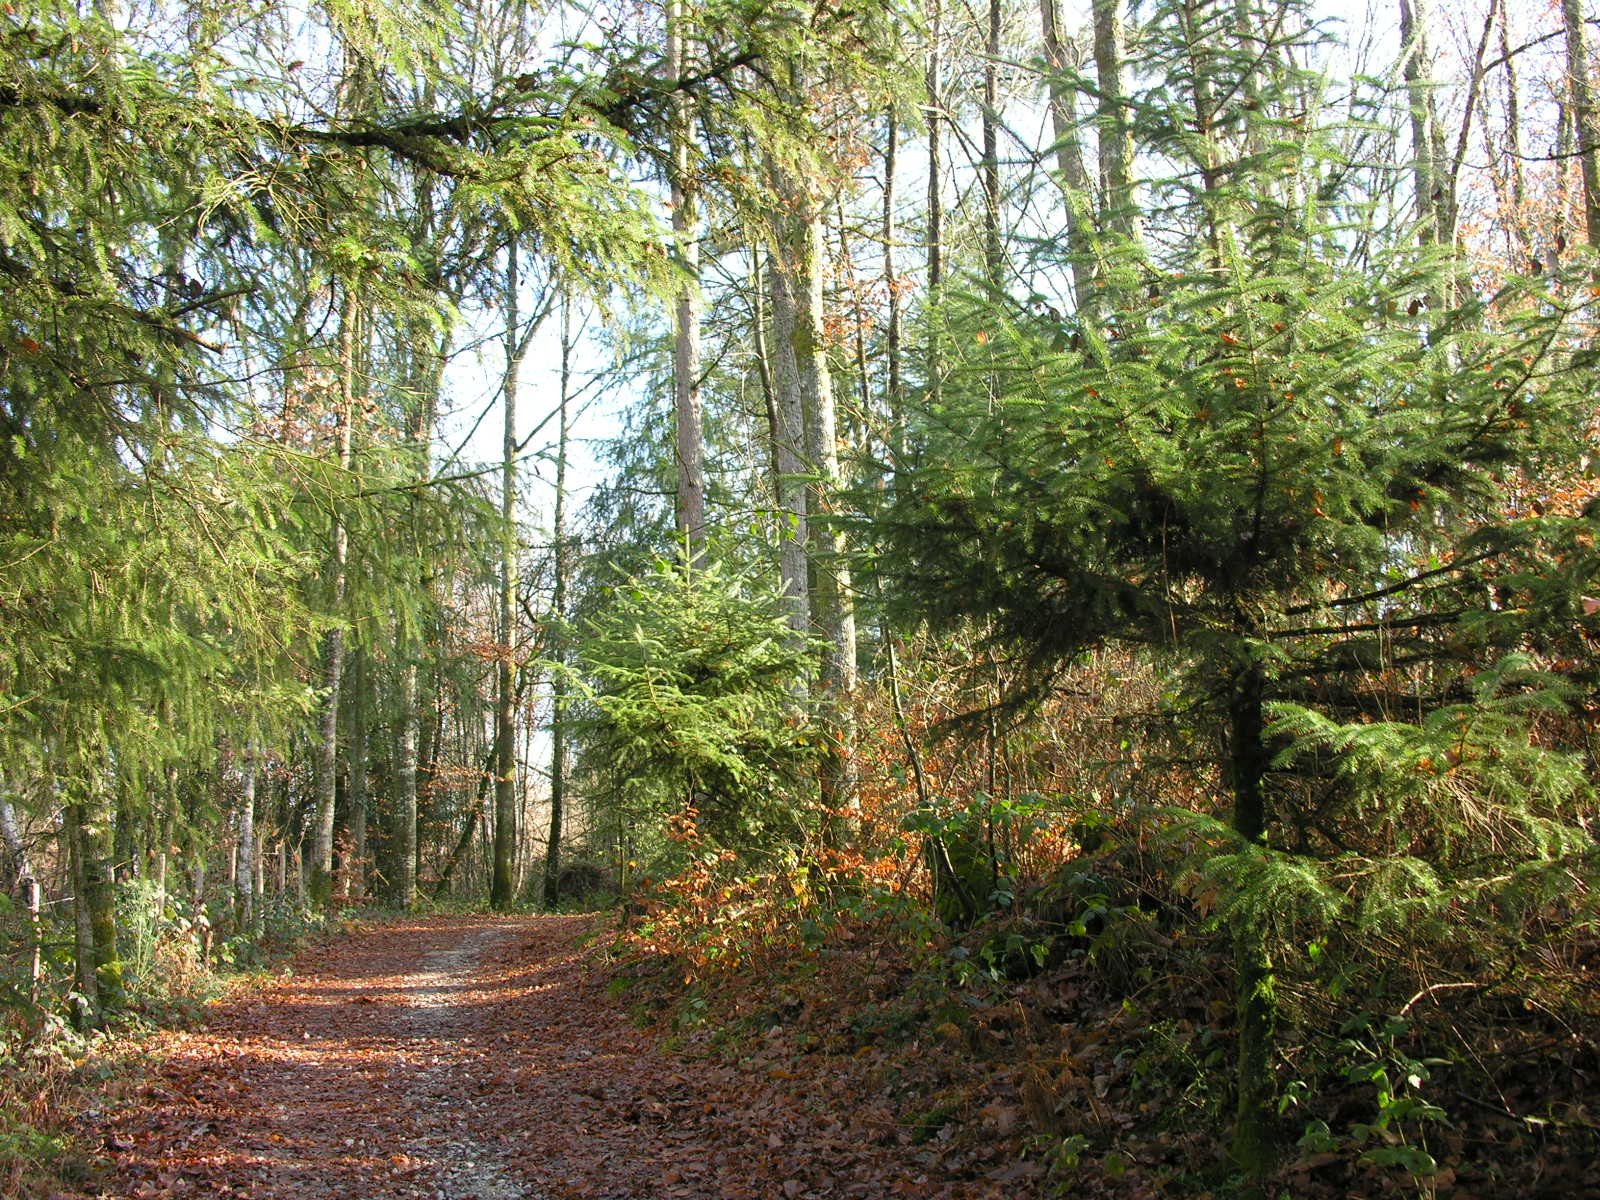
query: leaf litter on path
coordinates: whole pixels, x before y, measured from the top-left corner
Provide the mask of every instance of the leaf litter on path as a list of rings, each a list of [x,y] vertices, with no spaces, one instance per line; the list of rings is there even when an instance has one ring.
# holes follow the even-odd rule
[[[578,945],[596,918],[577,916],[462,916],[406,920],[377,926],[301,957],[293,973],[216,1007],[204,1032],[161,1035],[155,1076],[94,1133],[106,1157],[97,1187],[82,1194],[120,1200],[215,1197],[285,1200],[561,1200],[661,1197],[665,1200],[748,1200],[896,1196],[975,1198],[1001,1194],[974,1182],[938,1178],[937,1166],[816,1089],[675,1055],[634,1024],[585,964]]]

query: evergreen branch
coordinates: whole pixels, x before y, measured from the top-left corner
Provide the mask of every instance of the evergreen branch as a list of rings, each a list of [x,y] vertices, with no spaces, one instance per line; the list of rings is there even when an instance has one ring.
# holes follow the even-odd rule
[[[1496,557],[1502,552],[1503,547],[1495,547],[1471,556],[1423,572],[1382,588],[1319,603],[1290,606],[1283,610],[1285,615],[1304,615],[1324,608],[1347,607],[1369,602],[1402,592],[1429,579],[1462,571],[1469,567]]]
[[[1463,609],[1445,612],[1416,614],[1403,618],[1363,623],[1297,627],[1267,632],[1268,639],[1286,639],[1291,637],[1368,632],[1381,632],[1398,629],[1417,628],[1452,624],[1472,610]]]
[[[484,107],[450,116],[433,116],[388,124],[365,123],[361,127],[337,128],[267,124],[266,128],[288,140],[305,140],[357,149],[384,149],[405,160],[445,174],[475,174],[458,166],[448,166],[429,156],[427,142],[447,142],[465,146],[477,135],[492,139],[509,128],[524,133],[530,114],[516,110],[516,103],[533,95],[523,80],[513,90],[490,99]],[[641,76],[637,86],[611,94],[605,103],[588,103],[579,91],[567,111],[541,114],[539,118],[550,122],[552,129],[563,129],[562,121],[588,112],[617,129],[628,130],[633,112],[647,103],[702,88],[713,82],[725,83],[738,70],[750,68],[759,74],[760,52],[750,49],[720,59],[667,85]]]
[[[252,294],[257,290],[254,286],[244,286],[198,298],[169,311],[166,315],[173,319],[226,300]]]
[[[597,115],[620,128],[625,128],[632,111],[652,99],[665,99],[681,93],[691,92],[712,82],[725,83],[737,70],[748,69],[770,88],[777,86],[764,69],[764,58],[760,50],[753,48],[715,60],[700,71],[684,74],[670,84],[651,81],[647,84],[616,94],[609,104],[592,109]]]
[[[120,316],[178,340],[189,343],[214,353],[222,353],[225,348],[171,322],[173,315],[160,309],[142,309],[85,290],[72,280],[39,272],[0,250],[0,272],[24,284],[42,285],[63,298],[101,304]],[[192,311],[197,305],[191,304],[181,311]]]
[[[44,103],[66,116],[97,115],[103,112],[104,106],[98,98],[86,95],[67,93],[41,93],[33,95],[25,95],[13,85],[0,85],[0,109],[21,107],[31,103]]]
[[[1318,688],[1305,678],[1301,687],[1273,687],[1272,700],[1317,705],[1340,712],[1365,712],[1422,708],[1430,710],[1453,704],[1465,703],[1471,700],[1470,690],[1459,683],[1439,691],[1419,693],[1377,688],[1367,690]],[[1308,677],[1310,672],[1302,672],[1302,677]]]

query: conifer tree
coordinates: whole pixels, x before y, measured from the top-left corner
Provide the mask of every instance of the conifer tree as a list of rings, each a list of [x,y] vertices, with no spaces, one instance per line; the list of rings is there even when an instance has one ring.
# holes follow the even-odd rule
[[[698,568],[681,558],[614,585],[603,612],[589,622],[574,652],[588,715],[575,721],[584,731],[585,756],[633,827],[633,836],[648,839],[661,854],[669,819],[715,846],[756,855],[789,851],[816,827],[814,809],[803,800],[802,783],[817,754],[817,737],[804,700],[796,698],[792,681],[810,673],[811,640],[796,641],[788,627],[785,602],[752,572],[715,559]]]
[[[882,514],[886,569],[911,612],[941,624],[978,619],[1031,666],[1034,698],[1084,649],[1114,640],[1143,648],[1179,674],[1174,703],[1207,739],[1230,802],[1219,820],[1191,813],[1178,822],[1199,849],[1195,875],[1219,889],[1237,957],[1237,1162],[1258,1176],[1272,1157],[1272,959],[1286,937],[1335,922],[1392,929],[1539,879],[1588,842],[1574,818],[1586,789],[1571,764],[1529,742],[1531,718],[1560,700],[1520,652],[1544,616],[1575,613],[1575,585],[1595,566],[1583,522],[1508,517],[1502,485],[1509,473],[1574,463],[1587,377],[1570,362],[1571,313],[1549,295],[1519,288],[1451,312],[1428,307],[1451,266],[1407,237],[1376,250],[1355,232],[1372,224],[1360,163],[1342,158],[1327,97],[1294,65],[1310,32],[1292,5],[1252,24],[1280,39],[1240,48],[1233,39],[1236,4],[1158,4],[1141,32],[1144,71],[1161,85],[1128,98],[1147,153],[1174,164],[1158,179],[1146,245],[1170,248],[1148,265],[1141,250],[1116,269],[1146,283],[1110,315],[1103,343],[1089,319],[1041,319],[1035,307],[974,306],[956,325],[966,367],[919,416],[916,457]]]

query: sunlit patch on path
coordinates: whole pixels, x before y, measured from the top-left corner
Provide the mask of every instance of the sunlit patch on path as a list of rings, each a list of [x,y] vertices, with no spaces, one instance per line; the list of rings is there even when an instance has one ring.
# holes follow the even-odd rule
[[[164,1035],[158,1076],[99,1130],[107,1156],[95,1196],[131,1200],[241,1196],[257,1200],[560,1200],[571,1197],[748,1200],[770,1197],[986,1196],[1000,1194],[972,1183],[936,1182],[882,1129],[854,1122],[849,1106],[722,1064],[676,1057],[628,1021],[625,1010],[582,965],[577,945],[593,917],[434,917],[383,925],[305,956],[291,975],[218,1008],[204,1033]]]

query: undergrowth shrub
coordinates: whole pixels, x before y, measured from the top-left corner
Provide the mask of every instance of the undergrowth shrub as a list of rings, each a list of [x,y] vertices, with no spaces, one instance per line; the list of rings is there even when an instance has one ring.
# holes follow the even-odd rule
[[[117,885],[117,926],[127,990],[135,1008],[146,1015],[191,1008],[209,993],[211,977],[208,965],[203,960],[205,948],[203,934],[187,901],[159,889],[153,880],[139,878]]]
[[[66,1124],[74,1076],[94,1044],[94,1039],[77,1032],[59,1016],[14,1003],[0,1017],[0,1196],[44,1195],[51,1180],[59,1178],[74,1164]]]
[[[44,1196],[85,1177],[87,1162],[72,1120],[86,1105],[102,1103],[107,1081],[120,1072],[128,1036],[156,1026],[189,1025],[218,992],[227,972],[256,969],[314,933],[336,927],[349,913],[309,913],[289,898],[267,897],[260,904],[257,933],[212,936],[213,928],[226,931],[232,922],[225,902],[214,912],[194,908],[189,898],[161,891],[152,880],[135,878],[117,884],[118,944],[127,991],[127,1005],[98,1030],[75,1029],[71,1018],[81,1009],[73,989],[73,931],[63,912],[47,907],[40,929],[42,975],[35,995],[29,977],[32,935],[25,916],[0,895],[0,1197]]]

